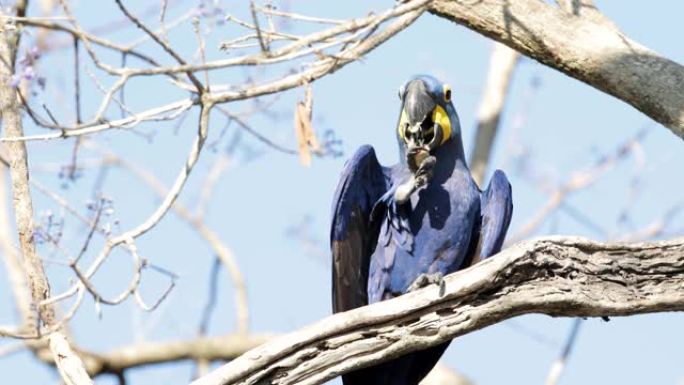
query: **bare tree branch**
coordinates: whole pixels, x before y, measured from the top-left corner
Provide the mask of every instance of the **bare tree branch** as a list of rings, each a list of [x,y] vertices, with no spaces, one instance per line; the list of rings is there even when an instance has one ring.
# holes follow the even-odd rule
[[[318,384],[352,370],[388,360],[406,353],[427,348],[515,316],[531,313],[573,317],[618,316],[655,312],[684,311],[684,238],[651,243],[601,243],[577,237],[549,237],[519,243],[472,267],[446,277],[446,294],[440,297],[438,287],[433,286],[386,301],[326,318],[311,326],[279,338],[248,353],[193,383],[199,385],[263,383],[282,384]]]
[[[147,27],[124,6],[121,0],[114,0],[124,15],[140,29],[142,30],[152,39],[158,44],[181,65],[188,65],[185,61],[167,42],[154,32]],[[192,72],[187,71],[186,74],[195,87],[198,93],[204,93],[204,87]]]
[[[598,159],[594,164],[584,169],[573,172],[567,180],[554,189],[547,192],[549,196],[545,204],[538,209],[525,223],[520,226],[516,232],[507,236],[506,244],[512,244],[529,237],[541,226],[550,214],[563,205],[567,197],[575,192],[585,189],[595,183],[609,170],[613,168],[621,161],[627,157],[637,148],[637,144],[642,141],[647,132],[646,130],[641,130],[635,136],[628,139],[617,147],[613,152],[606,154]]]
[[[0,334],[24,338],[38,359],[57,366],[66,383],[91,383],[85,374],[115,373],[123,384],[127,368],[185,359],[203,361],[232,359],[268,338],[247,333],[249,320],[245,282],[229,249],[202,219],[203,202],[195,213],[177,201],[200,154],[207,136],[210,109],[215,107],[248,131],[256,132],[217,104],[243,100],[304,86],[357,60],[407,27],[427,9],[483,33],[527,55],[624,100],[684,136],[684,72],[680,66],[627,39],[589,0],[556,0],[560,7],[533,0],[428,0],[400,1],[386,10],[355,19],[335,20],[297,14],[251,3],[252,22],[241,20],[219,9],[193,8],[173,21],[164,22],[170,2],[160,0],[159,26],[153,26],[116,0],[127,21],[139,27],[145,35],[124,46],[84,30],[66,0],[61,0],[65,16],[27,17],[25,0],[16,1],[17,17],[5,17],[3,28],[25,28],[30,36],[65,33],[74,44],[76,57],[85,55],[106,77],[89,70],[92,66],[76,67],[74,98],[56,98],[58,106],[42,104],[49,119],[29,106],[32,74],[13,69],[19,33],[6,47],[11,55],[0,77],[0,99],[6,131],[0,142],[8,142],[21,249],[14,246],[7,218],[0,217],[0,239],[22,324],[0,328]],[[657,244],[600,244],[576,238],[554,238],[521,244],[468,271],[448,278],[449,293],[440,299],[432,288],[389,302],[323,320],[315,326],[275,341],[199,380],[199,384],[233,382],[319,383],[347,371],[442,342],[513,316],[530,312],[573,316],[625,314],[671,309],[682,310],[684,301],[673,291],[682,284],[682,263],[673,253],[681,253],[683,239]],[[111,238],[98,221],[82,215],[52,191],[49,196],[88,225],[89,232],[79,255],[84,255],[92,237],[104,237],[104,247],[80,266],[78,257],[69,264],[78,279],[63,293],[51,297],[40,258],[35,250],[26,153],[22,141],[60,139],[73,136],[88,143],[82,136],[114,129],[131,129],[144,122],[181,120],[198,105],[201,122],[187,157],[171,189],[166,187],[152,174],[130,170],[153,187],[163,200],[142,224]],[[116,304],[131,296],[146,310],[138,291],[141,270],[149,261],[137,254],[136,238],[154,228],[173,209],[200,234],[223,262],[234,281],[238,334],[184,341],[136,344],[106,353],[94,353],[69,344],[66,326],[86,294],[92,295],[96,302]],[[481,185],[517,53],[497,43],[481,110],[477,149],[470,160],[476,178]],[[208,33],[195,22],[199,60],[186,60],[167,37],[171,29],[196,16],[208,30],[217,18],[247,32],[228,36],[222,45],[231,56],[212,60],[204,46]],[[136,265],[128,288],[112,299],[103,298],[92,277],[117,246],[129,252]],[[158,104],[144,107],[126,105],[122,91],[135,78],[170,80],[181,96],[171,93]],[[564,206],[565,197],[575,190],[590,185],[611,164],[605,163],[571,178],[531,223],[532,232],[548,213]],[[8,86],[7,76],[19,77],[27,95],[19,95],[30,118],[39,126],[53,131],[23,136],[15,90]],[[327,25],[299,35],[287,28],[276,30],[273,17]],[[79,89],[92,89],[91,84],[102,93],[100,101],[90,101],[81,118]],[[58,122],[61,100],[74,103],[75,123],[65,126]],[[143,43],[150,40],[176,61],[169,64],[157,62]],[[61,319],[56,320],[56,301],[76,297]],[[224,73],[237,70],[260,74],[237,83]],[[644,231],[659,235],[674,215],[666,214],[662,221]],[[293,152],[256,133],[258,139],[284,152]],[[214,178],[209,179],[199,201],[207,202]],[[84,161],[74,150],[71,163],[73,173]],[[209,84],[209,71],[217,71],[212,79],[230,79],[224,84]],[[52,242],[49,246],[69,257],[68,247]],[[110,121],[114,108],[122,117]],[[78,68],[90,76],[81,79]],[[219,175],[223,166],[217,164],[215,175]],[[114,63],[106,52],[114,50]],[[203,85],[197,72],[205,72]],[[21,255],[29,262],[21,267]],[[310,120],[310,103],[306,116]]]
[[[591,19],[598,22],[606,24],[617,30],[617,26],[616,26],[598,10],[594,4],[593,0],[556,0],[560,8],[566,12],[576,16]]]
[[[575,16],[542,1],[528,0],[509,1],[505,0],[436,0],[430,4],[430,10],[435,14],[463,25],[502,43],[528,56],[628,103],[653,119],[669,128],[678,136],[684,138],[684,67],[635,42],[620,32],[609,22],[593,18]]]
[[[4,261],[16,307],[22,324],[26,327],[35,326],[35,314],[31,309],[31,296],[28,289],[28,284],[26,274],[23,267],[21,259],[17,252],[11,233],[12,229],[10,224],[9,213],[4,209],[7,205],[8,200],[6,188],[6,167],[0,167],[0,202],[3,208],[0,212],[0,249],[2,252]]]
[[[141,366],[165,363],[183,360],[196,360],[201,359],[209,361],[226,360],[234,359],[247,351],[272,339],[274,335],[264,334],[245,334],[239,333],[222,336],[195,338],[188,340],[157,342],[150,342],[135,344],[119,348],[103,354],[84,352],[83,356],[88,368],[88,372],[94,375],[105,373],[118,373],[124,370]]]
[[[0,141],[48,140],[91,134],[114,128],[129,128],[143,121],[173,120],[195,105],[200,104],[199,98],[189,98],[137,113],[131,113],[126,117],[118,120],[102,122],[100,118],[112,100],[115,92],[123,86],[125,82],[136,76],[145,76],[183,72],[194,77],[193,72],[237,66],[267,65],[284,62],[307,56],[314,56],[318,59],[304,66],[304,70],[258,85],[250,84],[237,88],[233,86],[220,86],[212,87],[213,92],[198,92],[199,87],[185,87],[184,83],[177,81],[173,84],[189,91],[203,94],[203,104],[218,104],[254,98],[264,95],[276,93],[300,86],[332,73],[349,63],[354,62],[410,25],[424,12],[430,0],[415,0],[405,4],[398,5],[378,15],[372,14],[364,18],[350,20],[345,23],[306,36],[272,53],[267,57],[261,53],[199,64],[188,64],[182,63],[176,66],[137,69],[125,67],[116,68],[99,60],[92,48],[86,35],[71,16],[71,21],[74,26],[73,32],[82,39],[84,48],[98,67],[112,75],[118,76],[119,80],[106,92],[97,114],[91,121],[70,127],[36,121],[39,125],[56,130],[59,132],[18,137],[3,137]],[[335,54],[327,54],[324,50],[339,45],[343,47]],[[63,9],[70,15],[68,5],[63,1]],[[380,24],[390,22],[385,28],[380,28]],[[345,34],[350,35],[336,39],[331,39]]]
[[[76,294],[82,295],[83,291],[87,290],[96,297],[96,294],[88,281],[97,271],[108,257],[114,248],[120,245],[125,244],[136,262],[136,268],[131,282],[127,287],[113,302],[118,303],[133,293],[140,303],[138,288],[140,269],[146,265],[140,263],[140,259],[137,254],[134,239],[142,235],[157,225],[170,209],[180,194],[193,168],[196,164],[207,137],[209,128],[209,115],[213,104],[203,99],[198,125],[197,135],[193,142],[185,163],[178,174],[173,185],[167,192],[162,202],[150,216],[141,224],[113,238],[109,239],[96,258],[85,272],[79,274],[79,281],[71,286],[68,290],[58,295],[43,299],[40,305],[48,305],[70,297]],[[72,308],[75,312],[78,302]],[[162,299],[167,295],[168,291],[162,295]],[[64,320],[69,320],[65,316]]]
[[[313,64],[306,70],[263,85],[257,85],[245,90],[220,92],[212,92],[210,100],[216,104],[252,98],[257,96],[270,94],[282,91],[309,83],[335,71],[347,64],[354,62],[410,25],[423,13],[430,0],[415,0],[406,4],[400,5],[370,19],[369,28],[373,31],[382,23],[392,18],[397,18],[382,30],[345,48],[333,56],[327,56]],[[356,28],[357,20],[353,20],[348,23]],[[345,30],[342,25],[332,29],[340,29]],[[347,30],[351,26],[346,26]]]
[[[472,176],[478,185],[482,187],[484,183],[483,179],[487,169],[491,151],[508,91],[512,78],[514,69],[519,59],[519,54],[515,51],[500,43],[495,43],[491,55],[486,83],[478,112],[478,122],[475,143],[469,162]]]
[[[195,229],[200,236],[204,238],[226,269],[231,279],[235,293],[235,301],[238,332],[247,333],[249,326],[249,309],[246,290],[245,279],[230,248],[222,242],[219,236],[210,228],[206,224],[200,214],[193,214],[186,206],[176,200],[171,207],[178,215]],[[154,174],[123,158],[118,156],[112,152],[100,147],[96,147],[105,153],[112,161],[126,169],[149,186],[162,198],[168,194],[168,190],[164,185]]]
[[[50,295],[50,288],[41,260],[37,255],[34,241],[33,206],[29,188],[28,156],[25,143],[17,142],[8,145],[10,160],[10,169],[16,225],[19,236],[19,244],[24,263],[24,268],[27,278],[33,303],[37,308],[40,319],[46,326],[50,327],[56,324],[55,309],[50,305],[41,306],[40,303]],[[10,79],[13,73],[18,37],[16,31],[11,31],[11,24],[0,15],[0,76],[0,111],[2,115],[2,123],[6,136],[23,136],[23,128],[17,92],[10,84]],[[71,348],[63,332],[58,330],[48,336],[48,343],[57,367],[64,382],[68,385],[92,384],[81,360]],[[36,321],[35,325],[26,325],[32,327],[39,328],[40,326]]]

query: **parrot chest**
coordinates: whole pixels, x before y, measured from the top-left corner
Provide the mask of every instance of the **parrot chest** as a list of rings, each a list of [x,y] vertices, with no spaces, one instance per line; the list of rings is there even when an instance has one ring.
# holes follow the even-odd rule
[[[462,172],[456,171],[448,178],[440,182],[434,181],[415,193],[411,198],[395,215],[402,216],[398,221],[406,226],[399,231],[389,232],[385,236],[396,237],[394,241],[387,242],[385,247],[378,247],[372,258],[382,262],[390,293],[403,293],[420,274],[431,274],[439,272],[445,275],[457,270],[461,267],[470,245],[470,239],[479,209],[479,193],[473,182],[467,169]]]

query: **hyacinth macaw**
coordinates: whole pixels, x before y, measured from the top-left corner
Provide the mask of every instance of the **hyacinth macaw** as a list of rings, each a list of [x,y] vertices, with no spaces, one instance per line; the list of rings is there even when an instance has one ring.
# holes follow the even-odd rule
[[[361,146],[345,165],[334,197],[331,233],[331,246],[333,258],[333,311],[341,312],[394,297],[430,283],[443,283],[442,276],[471,265],[498,252],[501,248],[512,214],[511,187],[504,173],[498,169],[483,193],[472,178],[465,160],[458,115],[451,101],[451,89],[429,75],[411,77],[400,89],[401,109],[396,131],[400,152],[400,162],[392,167],[381,167],[371,146]],[[448,343],[406,355],[378,365],[343,375],[343,384],[416,385],[432,369],[448,345]]]

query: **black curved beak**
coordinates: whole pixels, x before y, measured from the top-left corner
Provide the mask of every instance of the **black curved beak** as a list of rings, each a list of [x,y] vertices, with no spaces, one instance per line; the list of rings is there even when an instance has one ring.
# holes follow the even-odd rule
[[[403,132],[408,152],[415,151],[419,149],[430,151],[434,150],[439,142],[438,138],[442,137],[441,127],[433,122],[432,117],[433,112],[438,105],[427,90],[424,83],[419,80],[415,80],[407,85],[406,93],[404,99],[403,108],[407,118]]]

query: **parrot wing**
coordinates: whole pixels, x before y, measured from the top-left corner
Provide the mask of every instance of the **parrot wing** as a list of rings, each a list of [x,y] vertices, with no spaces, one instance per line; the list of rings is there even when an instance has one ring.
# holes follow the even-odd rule
[[[480,237],[478,251],[473,259],[473,264],[479,261],[489,257],[499,252],[502,246],[511,220],[513,207],[512,200],[512,188],[504,172],[500,170],[496,170],[493,175],[488,187],[481,195],[481,222]]]
[[[379,163],[372,147],[365,144],[345,164],[333,201],[333,210],[331,232],[331,246],[333,262],[333,276],[332,291],[334,312],[340,312],[363,306],[368,304],[367,289],[370,257],[377,244],[380,221],[371,221],[371,212],[375,203],[388,189],[388,183],[382,167]]]

